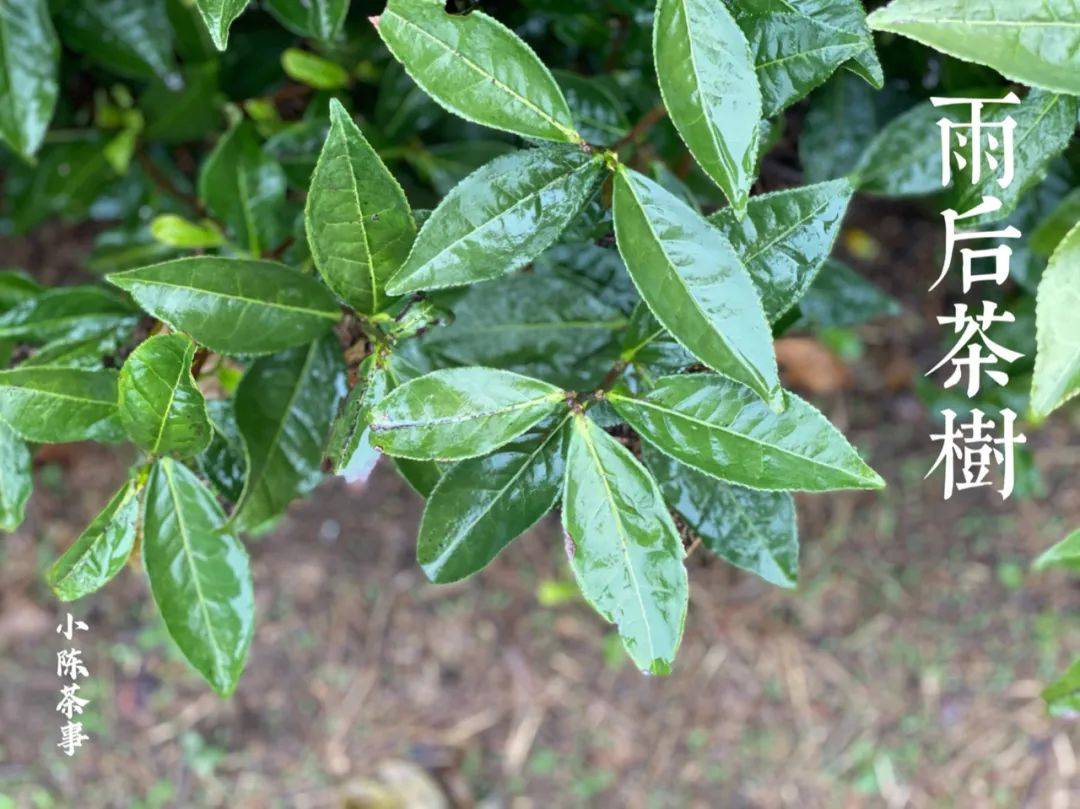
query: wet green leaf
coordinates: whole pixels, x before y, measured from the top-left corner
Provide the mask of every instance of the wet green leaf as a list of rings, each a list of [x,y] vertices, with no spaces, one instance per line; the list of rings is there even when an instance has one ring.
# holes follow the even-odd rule
[[[219,51],[223,51],[227,48],[229,29],[232,23],[247,7],[249,0],[195,0],[195,4],[209,32],[215,46]]]
[[[544,380],[570,390],[588,390],[598,384],[618,356],[618,334],[628,321],[618,309],[594,296],[580,285],[557,276],[527,273],[472,286],[452,306],[454,319],[451,325],[429,331],[400,349],[410,354],[422,354],[434,368],[475,365],[501,368]]]
[[[340,103],[335,100],[330,103],[331,126],[312,176],[305,214],[305,222],[308,240],[316,266],[329,287],[349,306],[362,314],[373,314],[386,306],[385,284],[408,256],[416,230],[409,204],[402,190]]]
[[[236,503],[241,497],[246,476],[246,462],[243,439],[237,426],[233,399],[216,399],[207,401],[207,411],[212,427],[212,435],[210,443],[197,459],[198,468],[219,495],[231,503]]]
[[[783,401],[769,327],[755,285],[730,243],[720,231],[664,189],[631,169],[620,168],[615,177],[613,206],[618,247],[637,288],[661,324],[704,364],[748,386],[775,406]]]
[[[223,529],[224,515],[212,494],[189,469],[167,457],[156,462],[147,482],[143,540],[143,559],[153,596],[171,637],[189,662],[221,696],[228,696],[236,687],[252,637],[254,621],[254,596],[248,556],[239,540]]]
[[[286,178],[282,167],[262,150],[251,121],[245,119],[226,133],[218,142],[201,167],[198,183],[199,196],[212,214],[223,222],[239,247],[256,256],[276,248],[286,235],[285,208]]]
[[[1058,246],[1050,260],[1038,288],[1036,314],[1037,346],[1030,407],[1037,416],[1045,416],[1065,402],[1080,393],[1080,333],[1075,325],[1076,308],[1080,303],[1080,224],[1076,224]]]
[[[225,243],[223,234],[211,220],[195,223],[175,214],[163,214],[156,217],[150,224],[150,232],[158,242],[171,247],[187,249],[201,249],[217,247]]]
[[[881,68],[873,54],[873,46],[859,0],[742,0],[731,8],[749,43],[762,94],[762,115],[769,119],[804,97],[827,79],[844,63],[868,53],[870,57],[868,64],[874,72],[873,80],[879,88],[883,82]]]
[[[677,511],[706,547],[733,565],[753,573],[780,587],[795,588],[798,576],[798,551],[797,524],[794,499],[789,492],[759,491],[725,483],[687,467],[645,444],[642,448],[642,457],[656,478],[668,504]]]
[[[335,90],[348,86],[350,79],[348,72],[335,62],[308,51],[296,48],[288,48],[282,54],[281,59],[283,71],[292,79],[319,90]]]
[[[744,35],[721,0],[658,0],[654,25],[654,58],[660,90],[672,121],[698,163],[725,193],[738,215],[744,210],[750,186],[754,178],[762,100],[751,54]]]
[[[117,375],[115,371],[78,369],[59,366],[44,366],[0,371],[0,417],[25,440],[40,443],[61,443],[87,440],[118,441],[124,435],[117,416]]]
[[[421,460],[457,460],[483,455],[508,442],[563,406],[563,391],[553,385],[506,371],[487,368],[455,368],[436,371],[408,382],[394,390],[377,405],[371,416],[371,440],[374,445],[392,455]]]
[[[153,455],[176,453],[182,456],[194,455],[205,449],[211,438],[211,429],[203,396],[192,376],[192,365],[197,347],[186,335],[175,334],[155,335],[142,343],[128,356],[120,372],[118,384],[118,406],[120,420],[130,438],[140,447]]]
[[[942,175],[940,137],[930,137],[937,129],[938,121],[942,119],[959,120],[956,107],[934,107],[928,101],[915,106],[886,124],[864,151],[851,177],[858,191],[885,196],[920,196],[942,191]]]
[[[4,422],[0,420],[0,531],[11,532],[17,529],[24,519],[26,504],[32,491],[33,485],[30,451],[25,442]]]
[[[815,183],[847,176],[854,170],[862,154],[878,132],[879,122],[874,103],[875,90],[870,86],[847,71],[836,75],[818,91],[811,95],[798,142],[798,151],[806,182]]]
[[[244,489],[231,522],[240,531],[257,531],[279,516],[292,500],[311,491],[323,478],[321,463],[332,423],[345,392],[345,365],[339,345],[334,335],[328,335],[310,344],[256,360],[247,370],[237,390],[235,400],[236,421],[246,449],[247,475]]]
[[[787,407],[781,414],[772,411],[748,390],[727,379],[709,373],[663,377],[646,396],[634,396],[624,389],[613,391],[608,397],[618,413],[644,438],[666,454],[699,471],[725,481],[757,489],[820,491],[849,488],[882,488],[885,482],[863,462],[851,445],[816,409],[792,393],[787,393]]]
[[[605,619],[616,624],[626,650],[640,670],[654,674],[669,674],[682,635],[688,603],[688,587],[682,543],[655,480],[632,454],[587,417],[575,417],[566,462],[563,515],[569,561],[584,597]]]
[[[75,600],[98,590],[121,570],[131,554],[139,530],[140,502],[140,485],[134,480],[128,480],[67,550],[47,571],[46,580],[60,601]]]
[[[0,312],[5,312],[18,305],[42,294],[46,290],[39,283],[23,271],[14,269],[0,270]]]
[[[499,22],[480,11],[473,11],[465,16],[445,13],[443,0],[390,0],[382,15],[373,19],[380,35],[391,52],[411,76],[434,100],[454,114],[471,121],[525,136],[549,140],[575,142],[580,140],[567,103],[553,77],[529,46]]]
[[[1012,80],[1065,93],[1080,94],[1080,27],[1077,16],[1077,6],[1073,0],[981,0],[978,4],[960,0],[894,0],[888,6],[869,15],[869,24],[874,29],[902,34],[937,50],[964,60],[987,65]]]
[[[273,262],[203,256],[175,260],[106,276],[110,282],[129,292],[142,308],[179,331],[187,332],[199,343],[223,354],[263,354],[306,343],[329,329],[340,317],[340,309],[331,294],[315,279]]]
[[[550,246],[588,199],[604,169],[599,159],[574,147],[548,147],[514,152],[497,158],[468,176],[444,198],[421,228],[404,266],[395,273],[386,288],[394,295],[490,280],[522,267]]]
[[[1080,659],[1077,659],[1061,678],[1052,683],[1043,691],[1042,696],[1051,715],[1071,718],[1080,712]]]
[[[29,160],[37,151],[43,140],[57,102],[60,46],[50,18],[47,0],[21,0],[0,5],[0,140],[16,153]]]
[[[605,84],[598,79],[582,76],[567,71],[555,70],[554,75],[564,93],[580,134],[588,143],[600,146],[611,146],[628,132],[630,128],[623,106]]]
[[[64,45],[85,54],[94,61],[122,75],[137,79],[157,78],[170,83],[178,83],[179,79],[173,54],[173,34],[169,24],[164,0],[60,0],[55,16]]]
[[[381,454],[371,444],[371,436],[368,424],[372,408],[382,400],[393,386],[393,380],[389,370],[376,361],[375,355],[371,355],[364,360],[358,371],[358,378],[332,428],[327,453],[333,464],[334,472],[349,482],[364,481],[370,474]]]
[[[443,475],[444,470],[443,466],[436,462],[410,459],[398,457],[392,459],[395,467],[409,486],[423,498],[427,498]]]
[[[738,254],[758,289],[766,316],[770,322],[775,322],[798,301],[810,286],[832,249],[853,191],[847,179],[827,182],[755,196],[750,200],[745,217],[738,221],[727,208],[710,217],[710,221],[725,235]]]
[[[135,321],[136,313],[113,293],[95,286],[71,286],[48,289],[40,294],[27,299],[0,315],[0,339],[39,344],[50,342],[58,339],[77,340],[94,336],[110,331],[125,332]]]
[[[1013,136],[1014,176],[1006,189],[999,185],[1000,171],[989,170],[984,164],[979,183],[971,183],[970,167],[961,172],[957,182],[956,197],[950,205],[962,214],[974,208],[988,195],[1002,201],[1001,209],[992,214],[966,220],[964,225],[968,230],[974,224],[998,221],[1012,213],[1023,195],[1046,176],[1047,165],[1067,147],[1075,132],[1080,104],[1076,98],[1035,89],[1030,92],[1018,106],[1003,104],[986,105],[984,118],[987,122],[1003,120],[1006,115],[1011,116],[1016,123]]]
[[[457,581],[482,569],[507,545],[551,510],[561,493],[565,447],[563,427],[570,418],[569,414],[545,429],[539,429],[505,445],[490,455],[461,461],[450,468],[434,487],[427,499],[418,534],[417,560],[431,581],[438,583]]]
[[[845,265],[832,259],[827,259],[822,270],[799,302],[800,316],[796,326],[820,329],[853,326],[883,315],[894,315],[900,313],[900,306],[895,299]]]
[[[551,245],[588,199],[604,170],[600,159],[575,147],[551,147],[520,151],[499,157],[467,177],[444,198],[421,228],[407,260],[386,286],[394,294],[455,286],[492,279],[524,266]]]
[[[350,0],[268,0],[267,7],[289,29],[302,36],[310,36],[325,42],[333,41],[340,33],[349,9]]]

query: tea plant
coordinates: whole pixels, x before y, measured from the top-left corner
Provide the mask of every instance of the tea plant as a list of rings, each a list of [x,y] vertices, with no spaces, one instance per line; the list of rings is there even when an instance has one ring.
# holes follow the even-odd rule
[[[0,138],[17,159],[5,158],[3,229],[23,234],[53,217],[104,222],[85,267],[105,283],[47,288],[14,269],[0,276],[0,341],[11,368],[0,373],[0,516],[7,531],[19,526],[31,486],[31,447],[74,441],[131,442],[140,452],[129,479],[47,574],[56,596],[69,601],[97,590],[127,565],[144,568],[164,622],[183,654],[221,695],[235,689],[254,630],[253,586],[241,535],[262,533],[328,474],[363,480],[383,453],[426,501],[416,549],[419,565],[434,583],[471,576],[550,510],[561,510],[567,557],[585,600],[617,628],[628,654],[643,672],[668,673],[676,656],[689,600],[683,545],[696,540],[727,561],[784,588],[797,584],[796,492],[881,488],[885,483],[813,405],[781,386],[772,339],[793,328],[833,336],[869,318],[896,312],[895,301],[829,256],[854,192],[906,198],[939,191],[941,155],[930,94],[1007,93],[1002,77],[1032,86],[1017,109],[1017,178],[1000,214],[1040,228],[1017,263],[1021,289],[1033,291],[1052,252],[1033,317],[1039,330],[1032,413],[1041,416],[1080,390],[1080,355],[1066,309],[1080,294],[1076,142],[1080,8],[1074,0],[898,1],[869,18],[873,27],[910,36],[958,59],[885,35],[881,61],[859,0],[531,0],[486,12],[465,1],[395,0],[372,11],[338,0],[124,0],[0,1]],[[948,198],[977,201],[979,188],[959,180]]]

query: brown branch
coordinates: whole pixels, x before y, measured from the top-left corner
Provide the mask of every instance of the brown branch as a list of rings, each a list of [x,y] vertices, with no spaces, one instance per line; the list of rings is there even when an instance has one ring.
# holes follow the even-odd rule
[[[266,253],[266,258],[273,260],[280,258],[283,253],[295,242],[295,237],[291,235],[285,238],[281,243],[267,254]]]
[[[658,104],[643,115],[627,134],[613,145],[612,149],[616,151],[624,146],[635,143],[655,125],[667,115],[666,107],[662,104]]]
[[[157,187],[166,193],[184,202],[198,214],[202,215],[204,211],[201,201],[194,195],[178,187],[154,162],[143,150],[137,150],[136,159],[140,166],[147,174]]]

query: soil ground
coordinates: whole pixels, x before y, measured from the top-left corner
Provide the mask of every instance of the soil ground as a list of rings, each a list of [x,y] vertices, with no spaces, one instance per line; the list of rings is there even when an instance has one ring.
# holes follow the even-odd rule
[[[1030,433],[1037,479],[1030,497],[963,492],[945,503],[939,477],[922,480],[933,460],[932,425],[909,386],[931,323],[922,283],[898,277],[895,267],[934,266],[906,245],[933,242],[933,231],[906,236],[885,210],[864,214],[898,246],[861,262],[860,269],[902,295],[908,314],[858,331],[866,353],[851,365],[851,387],[812,397],[890,483],[885,492],[798,496],[803,565],[797,591],[780,591],[699,551],[689,558],[692,607],[674,675],[647,679],[626,662],[610,629],[572,595],[558,523],[549,518],[517,541],[480,575],[452,587],[429,585],[412,557],[421,501],[384,465],[363,489],[330,480],[309,500],[295,505],[272,535],[250,541],[259,621],[245,676],[231,701],[214,697],[173,650],[137,570],[125,570],[108,588],[70,608],[92,627],[81,643],[90,676],[89,743],[70,760],[59,753],[54,627],[66,613],[42,584],[42,572],[98,509],[130,459],[102,447],[51,449],[39,462],[30,514],[23,528],[0,543],[0,807],[301,807],[427,805],[502,807],[1056,807],[1080,805],[1078,723],[1046,716],[1038,691],[1080,648],[1078,581],[1060,572],[1033,573],[1029,560],[1080,522],[1075,410]],[[31,271],[48,235],[8,250]]]

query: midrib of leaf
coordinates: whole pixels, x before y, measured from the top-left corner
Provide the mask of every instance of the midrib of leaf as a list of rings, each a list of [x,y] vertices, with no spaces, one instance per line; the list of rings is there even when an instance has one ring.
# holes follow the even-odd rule
[[[497,333],[511,331],[577,330],[590,329],[609,331],[616,331],[626,326],[628,321],[625,317],[608,320],[564,320],[560,321],[490,324],[468,328],[468,334],[488,333],[492,332]]]
[[[246,167],[241,163],[237,166],[236,173],[237,185],[241,206],[241,211],[248,233],[249,251],[256,256],[260,255],[260,243],[249,195]]]
[[[100,313],[81,313],[50,318],[6,327],[0,326],[0,338],[13,337],[18,337],[20,332],[40,328],[52,328],[72,322],[100,317],[120,319],[127,317],[131,317],[131,313],[120,313],[98,312]]]
[[[445,246],[432,256],[424,261],[415,271],[405,278],[419,273],[421,269],[433,263],[462,242],[474,237],[494,222],[521,207],[526,203],[539,196],[553,186],[566,181],[578,172],[593,166],[594,161],[590,160],[570,170],[559,174],[551,180],[517,200],[510,206],[500,211]],[[426,221],[431,222],[434,218],[434,214]],[[416,244],[421,243],[418,236]]]
[[[200,577],[194,562],[194,557],[190,544],[187,527],[183,512],[177,496],[172,472],[169,465],[164,465],[163,470],[166,477],[183,546],[185,559],[189,568],[195,588],[199,605],[211,644],[218,674],[227,674],[222,663],[222,651],[215,632],[213,623],[210,618]]]
[[[374,266],[374,261],[367,229],[367,222],[363,207],[360,201],[358,183],[348,146],[348,139],[345,127],[341,125],[340,130],[342,149],[349,176],[350,186],[356,207],[360,214],[360,227],[363,238],[364,249],[367,259],[367,267],[370,280],[372,301],[371,306],[373,312],[378,312],[378,289]]]
[[[14,72],[13,62],[11,58],[8,15],[5,4],[0,4],[0,56],[3,60],[3,66],[7,79],[8,91],[7,96],[12,102],[16,115],[13,119],[13,123],[19,119],[26,117],[19,95],[15,92],[13,76]],[[21,131],[17,125],[13,133],[19,142],[17,147],[21,152],[25,147]]]
[[[799,228],[810,221],[829,206],[833,200],[826,199],[818,205],[813,206],[808,214],[791,222],[788,227],[776,234],[775,237],[760,244],[756,250],[745,255],[742,260],[747,263],[755,259],[785,239]],[[768,199],[768,194],[763,196]]]
[[[788,581],[792,579],[783,568],[766,535],[760,528],[758,522],[743,507],[736,496],[728,491],[727,496],[719,494],[720,499],[724,501],[730,510],[736,512],[737,517],[746,530],[757,538],[760,546]]]
[[[580,142],[580,136],[577,132],[566,127],[532,102],[486,71],[459,51],[426,30],[388,8],[384,12],[384,16],[388,15],[396,18],[409,27],[414,29],[430,40],[436,43],[446,51],[458,57],[463,63],[524,106],[533,111],[563,134],[569,137],[572,142]],[[492,19],[480,12],[472,12],[480,15],[484,18]]]
[[[476,516],[468,522],[464,528],[456,532],[459,538],[451,544],[437,557],[436,562],[445,559],[448,554],[459,547],[464,540],[463,537],[469,533],[481,520],[489,514],[497,501],[501,499],[508,489],[519,479],[573,415],[568,412],[558,424],[545,436],[534,450],[528,454],[518,469],[508,481],[494,493],[493,497],[488,500]],[[433,489],[432,494],[442,485],[446,478],[443,476]]]
[[[836,466],[818,461],[758,438],[737,432],[721,425],[711,423],[645,399],[627,397],[611,392],[609,398],[619,399],[666,414],[673,419],[680,419],[702,427],[724,433],[774,450],[788,457],[803,461],[811,465],[835,471],[853,480],[860,481],[853,473]],[[729,483],[733,482],[695,467],[695,470],[714,478]],[[785,491],[790,489],[784,488],[776,488],[754,487],[764,491]],[[659,450],[672,457],[671,453],[656,445]]]
[[[715,153],[723,161],[724,150],[721,141],[710,117],[705,109],[705,103],[702,91],[702,83],[695,53],[694,38],[691,28],[691,17],[686,0],[676,0],[682,9],[685,26],[688,53],[690,58],[691,68],[701,107],[701,119],[704,123]]]
[[[813,55],[821,52],[835,50],[853,50],[853,55],[860,52],[866,48],[862,43],[838,43],[823,45],[812,49],[801,51],[784,56],[769,60],[765,62],[755,64],[755,70],[761,70],[790,61],[807,59]]]
[[[80,397],[54,391],[47,391],[39,388],[17,385],[6,384],[0,378],[0,390],[6,389],[16,391],[23,391],[33,395],[37,395],[54,398],[86,404],[101,405],[108,405],[112,404],[112,400],[99,400]],[[48,368],[53,368],[67,370],[73,370],[69,367],[63,366],[38,366],[33,370],[38,370]]]
[[[431,418],[420,421],[420,420],[385,422],[378,427],[374,432],[387,432],[399,429],[407,429],[412,427],[442,424],[451,424],[464,423],[489,418],[540,404],[547,400],[553,402],[558,400],[562,395],[561,390],[545,395],[491,410],[477,412],[462,418],[449,416]]]
[[[269,465],[266,459],[276,452],[284,429],[285,422],[291,414],[298,395],[303,387],[315,354],[319,348],[318,341],[314,341],[310,345],[286,404],[267,450],[263,457],[262,467],[257,477],[250,468],[252,460],[247,441],[243,442],[248,463],[250,476],[245,486],[235,511],[233,518],[241,514],[248,501],[251,494],[261,482]]]
[[[174,402],[177,389],[183,377],[188,360],[188,349],[185,348],[179,372],[176,381],[170,387],[169,399],[161,416],[158,431],[151,454],[156,455],[158,451],[163,436],[169,413]],[[168,384],[164,378],[148,365],[146,366],[151,369],[153,373]]]
[[[234,300],[249,304],[315,315],[336,321],[340,315],[322,310],[287,305],[279,302],[251,298],[236,294],[210,290],[202,288],[152,279],[133,277],[135,283],[146,285],[159,286],[176,289],[180,289],[197,294]]]
[[[623,179],[631,193],[649,232],[665,260],[671,275],[675,277],[686,296],[691,302],[694,309],[709,326],[710,333],[718,339],[724,345],[727,350],[737,357],[740,361],[747,362],[741,351],[736,351],[731,345],[727,339],[713,324],[711,319],[693,294],[680,274],[674,270],[674,265],[663,246],[663,242],[655,230],[629,178],[624,174]],[[642,299],[653,313],[659,322],[663,325],[662,318],[653,305],[642,294]],[[761,377],[757,370],[751,367],[750,369],[755,377]],[[767,321],[759,299],[758,305],[761,310],[763,320]],[[673,332],[671,332],[681,344],[683,344]]]
[[[891,25],[912,25],[945,24],[976,27],[1033,28],[1045,27],[1080,28],[1080,21],[1071,21],[1058,18],[1047,20],[1017,19],[1002,19],[986,20],[945,17],[937,18],[900,18],[886,21]]]
[[[588,432],[588,424],[576,424],[580,435],[585,442],[598,474],[604,486],[605,498],[609,507],[620,543],[620,549],[637,599],[649,646],[650,660],[656,660],[655,645],[641,592],[636,570],[633,566],[629,557],[628,548],[629,539],[603,466],[591,437]]]

